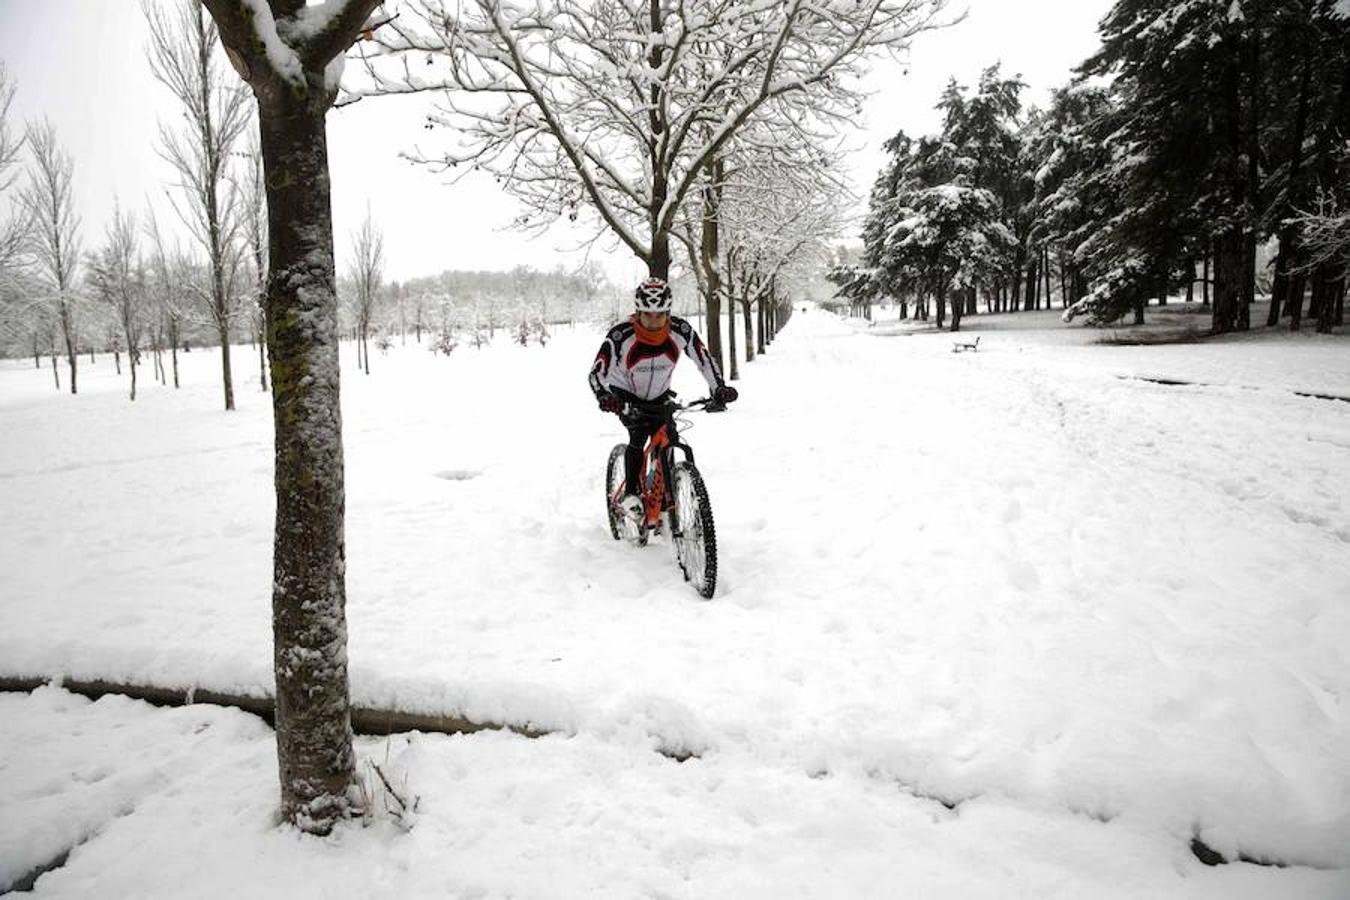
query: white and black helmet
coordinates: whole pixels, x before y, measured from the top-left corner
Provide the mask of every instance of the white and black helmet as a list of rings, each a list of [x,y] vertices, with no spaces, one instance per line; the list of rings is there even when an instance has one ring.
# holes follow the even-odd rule
[[[638,286],[635,293],[635,309],[639,312],[668,313],[672,306],[672,294],[669,286],[662,278],[650,277],[641,282]]]

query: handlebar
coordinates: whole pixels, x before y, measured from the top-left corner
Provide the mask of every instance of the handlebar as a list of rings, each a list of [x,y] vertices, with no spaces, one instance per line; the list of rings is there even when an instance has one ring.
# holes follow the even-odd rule
[[[669,398],[665,399],[645,402],[641,401],[629,400],[624,403],[623,409],[624,413],[635,413],[654,417],[667,415],[675,412],[702,409],[708,412],[714,412],[725,411],[727,405],[719,403],[713,397],[704,397],[684,404]]]

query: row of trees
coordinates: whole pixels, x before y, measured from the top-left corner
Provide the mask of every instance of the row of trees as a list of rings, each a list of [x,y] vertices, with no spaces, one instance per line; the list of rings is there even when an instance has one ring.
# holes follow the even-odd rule
[[[225,408],[235,407],[229,341],[238,320],[250,312],[255,336],[261,336],[260,289],[265,273],[262,252],[266,237],[260,153],[243,137],[252,119],[252,103],[242,85],[223,70],[214,25],[196,0],[175,0],[167,5],[144,4],[151,35],[149,61],[155,76],[171,93],[182,115],[176,125],[161,125],[157,148],[177,179],[168,197],[194,248],[169,247],[151,209],[140,215],[117,208],[105,230],[102,243],[87,253],[73,193],[74,164],[47,121],[28,123],[20,137],[8,114],[16,86],[0,75],[0,144],[0,167],[13,165],[25,144],[30,156],[28,175],[5,233],[7,252],[0,256],[0,332],[9,350],[66,355],[71,393],[77,393],[79,349],[123,345],[128,353],[134,400],[142,337],[148,336],[159,376],[167,379],[159,360],[165,346],[174,358],[174,380],[177,385],[176,353],[187,332],[207,322],[220,346]]]
[[[822,249],[838,228],[841,198],[846,196],[832,167],[839,154],[831,136],[855,117],[860,99],[856,80],[870,55],[901,49],[914,35],[938,25],[943,0],[863,0],[853,3],[763,3],[728,0],[691,4],[646,0],[598,3],[564,0],[540,6],[415,0],[398,20],[376,34],[379,51],[367,56],[361,95],[428,93],[437,98],[427,126],[451,128],[460,140],[455,150],[412,154],[413,158],[436,169],[477,168],[490,172],[529,208],[520,224],[541,228],[562,217],[595,225],[595,233],[629,249],[651,275],[670,279],[681,246],[706,308],[708,349],[734,368],[735,316],[764,323],[767,336],[789,309],[786,288]],[[728,310],[725,353],[721,311]]]
[[[950,301],[953,331],[984,295],[987,310],[1033,308],[1057,286],[1068,317],[1084,312],[1095,323],[1112,322],[1132,311],[1141,323],[1146,302],[1201,283],[1206,301],[1213,295],[1213,331],[1247,329],[1258,280],[1258,246],[1272,244],[1270,326],[1285,316],[1298,329],[1307,295],[1320,331],[1342,322],[1350,241],[1350,18],[1334,0],[1196,0],[1180,5],[1152,0],[1120,0],[1100,24],[1101,50],[1081,65],[1076,81],[1054,92],[1049,109],[1022,111],[1020,81],[986,69],[973,93],[951,82],[937,106],[944,113],[941,133],[915,140],[900,132],[885,146],[891,158],[873,185],[860,265],[837,267],[831,277],[843,295],[860,304],[887,296],[914,303],[920,317],[934,304],[940,328]]]

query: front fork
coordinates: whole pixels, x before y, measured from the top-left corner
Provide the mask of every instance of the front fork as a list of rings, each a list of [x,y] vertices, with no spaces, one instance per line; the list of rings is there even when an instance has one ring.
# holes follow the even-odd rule
[[[643,493],[647,527],[656,526],[660,519],[661,512],[674,506],[673,487],[674,450],[680,450],[688,463],[693,464],[693,450],[681,441],[665,445],[656,455],[655,464],[650,453],[644,467],[645,489]]]

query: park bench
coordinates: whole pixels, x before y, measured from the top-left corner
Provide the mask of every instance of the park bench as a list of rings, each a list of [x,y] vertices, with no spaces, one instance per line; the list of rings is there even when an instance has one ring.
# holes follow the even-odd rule
[[[968,350],[973,351],[977,351],[980,338],[978,335],[973,342],[962,342],[958,341],[953,343],[953,352],[962,352]]]

